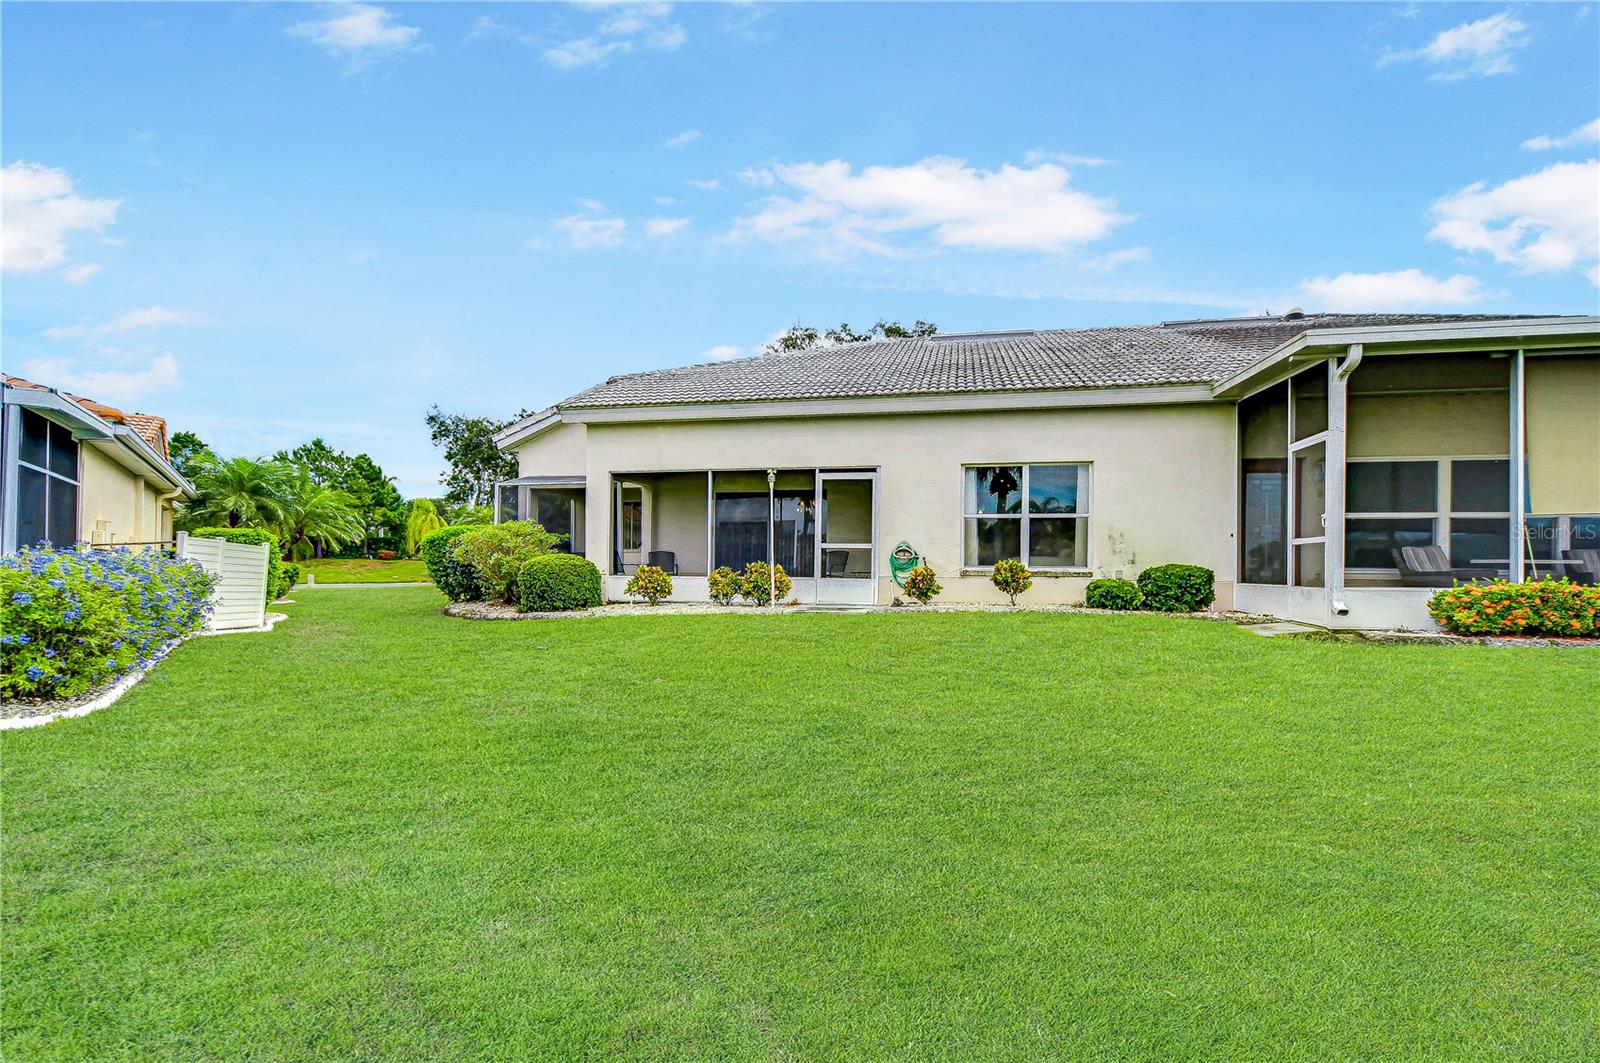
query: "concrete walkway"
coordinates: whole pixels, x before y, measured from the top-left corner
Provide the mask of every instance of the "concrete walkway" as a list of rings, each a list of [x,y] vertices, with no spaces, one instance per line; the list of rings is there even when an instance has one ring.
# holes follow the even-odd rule
[[[336,589],[363,588],[414,587],[422,587],[435,586],[431,581],[411,581],[409,582],[372,582],[342,583],[303,583],[295,585],[292,590],[297,591],[311,589],[331,588]]]

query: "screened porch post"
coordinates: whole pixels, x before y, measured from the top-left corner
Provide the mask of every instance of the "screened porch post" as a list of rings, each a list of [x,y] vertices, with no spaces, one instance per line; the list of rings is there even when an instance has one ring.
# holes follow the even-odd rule
[[[1512,359],[1509,395],[1509,414],[1510,496],[1508,508],[1510,513],[1509,530],[1509,581],[1517,583],[1523,582],[1525,577],[1525,539],[1527,483],[1525,416],[1525,374],[1524,351],[1518,348]]]
[[[1327,420],[1325,491],[1325,533],[1324,552],[1325,583],[1330,601],[1337,600],[1344,591],[1346,560],[1345,552],[1348,379],[1362,359],[1363,347],[1359,344],[1352,344],[1343,362],[1330,362]]]

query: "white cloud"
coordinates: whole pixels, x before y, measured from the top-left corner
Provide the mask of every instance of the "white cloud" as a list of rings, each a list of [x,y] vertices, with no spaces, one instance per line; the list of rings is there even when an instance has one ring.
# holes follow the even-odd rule
[[[723,361],[743,357],[753,353],[747,349],[738,345],[728,344],[721,344],[709,348],[700,355],[704,361]]]
[[[1524,273],[1557,273],[1577,269],[1593,276],[1600,253],[1600,160],[1563,162],[1492,187],[1481,181],[1440,199],[1431,207],[1436,223],[1428,235],[1466,253],[1489,252],[1497,261],[1515,266]]]
[[[1111,252],[1107,254],[1086,260],[1082,264],[1082,268],[1095,271],[1108,272],[1127,263],[1147,261],[1150,256],[1150,248],[1143,246],[1135,246]]]
[[[1378,66],[1411,61],[1420,61],[1435,67],[1435,80],[1457,80],[1470,77],[1485,77],[1511,73],[1517,70],[1512,54],[1529,43],[1528,26],[1508,10],[1476,21],[1462,24],[1438,33],[1428,44],[1416,49],[1388,49],[1379,57]]]
[[[559,69],[574,69],[586,66],[603,66],[613,57],[632,53],[636,47],[656,51],[674,51],[687,42],[687,34],[681,25],[668,21],[673,9],[670,3],[615,3],[587,5],[588,9],[602,14],[596,32],[566,40],[544,49],[543,56],[546,63]]]
[[[579,250],[614,247],[620,244],[626,229],[625,219],[610,214],[604,204],[594,200],[581,200],[580,205],[584,207],[584,212],[555,219],[552,224],[566,234],[569,246]]]
[[[677,202],[676,198],[671,196],[658,195],[652,197],[652,203],[659,206],[664,206],[673,204]]]
[[[1111,160],[1094,156],[1085,156],[1044,149],[1035,149],[1025,152],[1024,161],[1029,164],[1052,162],[1071,168],[1076,167],[1093,168],[1109,165]]]
[[[47,338],[56,339],[82,338],[97,339],[110,335],[174,325],[190,325],[200,323],[201,316],[191,311],[169,309],[159,305],[128,311],[109,320],[93,326],[81,324],[46,328],[43,333]]]
[[[1299,288],[1305,299],[1319,311],[1398,311],[1468,306],[1486,297],[1477,279],[1461,274],[1439,279],[1414,268],[1400,271],[1377,273],[1343,273],[1334,277],[1320,276],[1303,281]]]
[[[395,22],[393,14],[382,7],[364,3],[338,4],[326,18],[293,23],[288,29],[290,35],[306,40],[331,54],[347,59],[353,70],[380,57],[419,49],[420,28]]]
[[[776,166],[752,173],[753,183],[764,183],[766,175],[789,194],[769,197],[755,213],[736,220],[733,236],[776,241],[810,241],[819,253],[834,256],[861,251],[892,255],[912,250],[911,242],[920,239],[938,248],[1058,252],[1101,239],[1130,217],[1116,213],[1114,201],[1071,189],[1067,169],[1047,162],[1030,168],[1007,164],[994,171],[979,170],[956,158],[934,157],[906,166],[869,166],[857,172],[844,160]]]
[[[82,368],[72,359],[32,359],[24,364],[24,372],[29,378],[112,405],[132,406],[148,395],[164,392],[180,386],[182,382],[176,359],[170,351],[157,356],[145,366],[125,369]]]
[[[678,217],[676,218],[658,217],[649,219],[646,223],[646,233],[652,237],[665,237],[673,235],[687,226],[690,222],[689,218]]]
[[[697,129],[691,128],[670,137],[664,141],[664,146],[673,149],[683,149],[702,138],[702,133]]]
[[[721,30],[731,36],[750,42],[768,41],[773,35],[760,25],[772,13],[769,5],[736,0],[719,6],[724,13],[720,23]]]
[[[703,191],[720,191],[724,188],[720,179],[711,178],[709,179],[691,179],[686,182],[688,186]]]
[[[65,268],[62,272],[63,280],[72,285],[82,285],[95,275],[101,271],[103,267],[98,263],[83,263]]]
[[[1580,146],[1586,144],[1600,142],[1600,117],[1576,128],[1562,136],[1541,135],[1528,139],[1521,144],[1524,149],[1539,151]]]
[[[8,272],[34,272],[66,265],[68,235],[74,232],[99,231],[114,222],[120,199],[93,199],[76,196],[73,182],[65,170],[17,160],[0,172],[0,265]],[[70,283],[80,283],[93,273],[78,265],[66,276]]]

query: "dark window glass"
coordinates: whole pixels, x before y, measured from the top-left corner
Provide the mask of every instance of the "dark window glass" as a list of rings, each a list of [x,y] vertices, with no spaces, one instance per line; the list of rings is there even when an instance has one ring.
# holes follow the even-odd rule
[[[774,539],[776,560],[790,575],[808,577],[814,575],[815,553],[815,517],[814,492],[806,491],[793,494],[778,493],[774,499],[775,511]],[[870,552],[862,551],[866,555],[870,565]]]
[[[58,424],[50,423],[50,470],[58,475],[76,481],[78,477],[78,445],[70,430]]]
[[[718,493],[715,502],[716,525],[715,532],[715,566],[728,566],[739,572],[749,561],[767,561],[767,540],[768,500],[766,494],[728,494]]]
[[[1524,554],[1539,560],[1558,559],[1559,525],[1559,518],[1553,517],[1526,518],[1525,531],[1527,539]]]
[[[48,466],[47,456],[50,422],[32,410],[22,409],[21,414],[22,429],[19,441],[19,456],[21,460],[43,468]]]
[[[1509,549],[1509,519],[1492,518],[1452,519],[1449,549],[1452,567],[1461,568],[1480,568],[1497,566],[1485,566],[1482,562],[1507,558]]]
[[[1017,513],[1021,511],[1021,493],[1022,473],[1020,465],[1000,467],[975,467],[967,470],[967,512],[986,514]]]
[[[1078,499],[1081,465],[1033,465],[1028,468],[1029,508],[1030,513],[1074,513],[1079,511]]]
[[[1390,549],[1411,546],[1428,546],[1434,542],[1434,522],[1430,519],[1415,518],[1397,519],[1348,518],[1346,525],[1346,564],[1348,568],[1394,569],[1396,565]]]
[[[1575,550],[1588,549],[1600,549],[1600,516],[1571,517],[1570,524],[1570,548]]]
[[[44,473],[25,467],[19,467],[17,481],[17,546],[32,546],[43,540],[49,541],[46,515],[47,477]]]
[[[571,501],[567,496],[548,492],[534,492],[536,511],[534,518],[545,530],[553,534],[567,536],[558,550],[570,551],[572,527]]]
[[[1287,428],[1288,386],[1284,382],[1241,401],[1238,406],[1240,469],[1240,570],[1242,582],[1260,584],[1283,584],[1286,580],[1286,548]]]
[[[77,504],[78,490],[75,485],[59,479],[50,479],[47,486],[48,496],[48,537],[52,545],[61,548],[71,547],[78,539],[77,516]]]
[[[1294,437],[1297,441],[1322,432],[1328,428],[1328,368],[1326,364],[1318,364],[1292,377],[1294,412]]]
[[[1435,512],[1437,508],[1437,463],[1432,461],[1395,461],[1391,462],[1354,462],[1347,466],[1347,512],[1355,513],[1402,512]]]
[[[1451,512],[1506,512],[1510,510],[1509,462],[1505,460],[1457,460],[1452,463]]]
[[[1033,517],[1029,523],[1029,557],[1027,562],[1030,566],[1066,568],[1085,566],[1087,550],[1086,518],[1055,518]]]
[[[1002,559],[1021,557],[1021,520],[1013,518],[992,517],[988,518],[967,518],[966,523],[965,559],[968,566],[989,566]]]

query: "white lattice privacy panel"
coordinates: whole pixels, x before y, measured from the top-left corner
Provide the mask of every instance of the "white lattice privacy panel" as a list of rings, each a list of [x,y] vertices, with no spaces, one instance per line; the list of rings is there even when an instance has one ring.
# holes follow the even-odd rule
[[[242,544],[216,539],[192,537],[179,533],[178,555],[196,562],[220,578],[211,598],[214,608],[210,627],[215,630],[229,630],[260,627],[264,624],[267,574],[269,561],[267,544]]]

